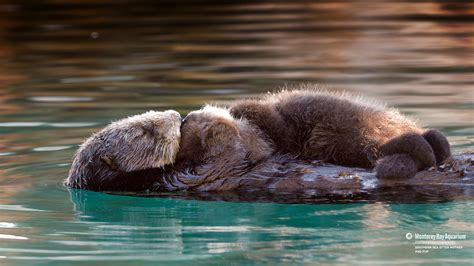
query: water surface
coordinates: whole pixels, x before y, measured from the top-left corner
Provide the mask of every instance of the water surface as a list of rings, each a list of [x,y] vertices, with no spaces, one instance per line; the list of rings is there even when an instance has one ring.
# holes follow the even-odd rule
[[[473,4],[468,1],[297,1],[275,2],[237,1],[169,1],[158,4],[153,1],[46,1],[0,1],[0,264],[15,265],[62,265],[66,263],[108,265],[164,262],[201,264],[298,262],[303,263],[379,264],[468,263],[473,259],[473,201],[464,199],[444,202],[434,199],[425,203],[408,204],[395,201],[334,204],[281,204],[266,202],[201,201],[178,198],[150,198],[122,196],[66,189],[60,184],[67,174],[73,153],[84,139],[113,120],[150,110],[175,109],[184,114],[208,102],[218,103],[271,90],[286,83],[313,82],[338,90],[347,90],[383,100],[418,120],[420,125],[438,128],[447,135],[455,153],[474,148]],[[468,233],[468,240],[460,242],[464,249],[439,250],[416,255],[414,241],[404,237],[409,233]]]

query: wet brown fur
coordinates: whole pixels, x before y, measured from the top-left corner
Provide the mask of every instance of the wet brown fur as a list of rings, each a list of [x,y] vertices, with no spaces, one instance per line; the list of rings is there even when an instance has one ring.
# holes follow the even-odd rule
[[[440,163],[451,155],[449,145],[445,137],[437,130],[425,130],[418,127],[412,121],[401,115],[394,109],[387,109],[382,106],[348,94],[338,94],[307,88],[299,90],[284,91],[256,99],[251,99],[238,101],[230,106],[230,113],[237,118],[243,118],[258,126],[272,142],[277,151],[287,152],[305,159],[316,159],[343,165],[370,168],[375,167],[378,178],[406,178],[411,177],[420,170]]]
[[[192,112],[182,121],[177,122],[174,115],[148,117],[144,114],[113,123],[91,137],[82,144],[75,156],[66,185],[75,188],[103,191],[140,191],[151,190],[155,191],[192,190],[225,190],[234,189],[239,183],[229,182],[233,177],[244,176],[252,171],[253,167],[273,154],[273,150],[259,128],[245,121],[233,119],[226,109],[208,106],[200,110]],[[159,142],[167,138],[180,139],[179,148],[168,164],[174,163],[171,167],[160,168],[165,165],[156,163],[163,155],[163,147]],[[164,149],[170,153],[172,149]]]
[[[69,187],[93,190],[126,191],[140,190],[151,185],[152,180],[135,180],[133,176],[126,177],[125,173],[146,169],[162,167],[174,163],[179,148],[181,117],[176,111],[157,112],[151,111],[146,113],[123,119],[112,123],[99,132],[94,134],[83,143],[76,153],[65,183]]]
[[[254,186],[272,188],[280,178],[288,178],[288,176],[266,178],[285,169],[285,162],[296,162],[292,155],[305,159],[318,159],[349,166],[374,167],[380,178],[409,178],[421,169],[441,161],[450,156],[449,144],[444,136],[436,130],[424,131],[394,110],[351,99],[346,96],[307,90],[281,93],[261,99],[240,101],[234,104],[229,110],[209,106],[189,114],[182,123],[180,148],[174,166],[168,169],[155,168],[165,165],[163,160],[157,165],[156,158],[165,153],[159,143],[173,132],[175,141],[178,121],[170,124],[158,117],[145,121],[143,117],[114,123],[89,139],[83,144],[76,155],[66,184],[72,187],[96,190],[119,191],[168,191],[179,190],[222,191],[240,189],[252,190]],[[294,176],[304,175],[303,169]],[[278,169],[273,169],[274,165],[280,165]],[[174,156],[168,163],[174,161]]]
[[[202,163],[207,160],[222,156],[231,156],[236,158],[249,160],[252,164],[271,155],[274,151],[259,129],[245,120],[237,120],[230,116],[227,110],[215,107],[208,106],[200,110],[189,113],[183,121],[181,128],[181,148],[177,155],[177,160],[176,164],[178,167],[186,165],[191,166]],[[219,165],[218,167],[229,167],[231,166]]]

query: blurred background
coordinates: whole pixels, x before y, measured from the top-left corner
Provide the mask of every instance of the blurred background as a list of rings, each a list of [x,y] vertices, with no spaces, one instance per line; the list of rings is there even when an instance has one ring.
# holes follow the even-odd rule
[[[184,114],[209,102],[219,103],[276,89],[281,85],[305,82],[317,83],[334,90],[349,90],[385,101],[418,120],[420,125],[438,128],[447,134],[455,152],[470,150],[474,145],[474,26],[474,4],[470,1],[389,0],[365,1],[182,1],[67,0],[16,1],[0,0],[0,234],[43,240],[44,229],[52,226],[67,227],[77,218],[61,182],[66,176],[74,152],[83,140],[113,120],[147,111],[174,109]],[[61,210],[46,215],[35,210]],[[7,251],[0,249],[1,258]]]

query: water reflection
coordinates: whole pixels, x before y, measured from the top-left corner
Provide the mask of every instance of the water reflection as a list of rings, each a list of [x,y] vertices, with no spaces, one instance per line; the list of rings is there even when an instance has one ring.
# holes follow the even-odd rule
[[[454,207],[450,204],[441,205],[423,204],[419,205],[363,204],[294,205],[257,204],[189,201],[111,196],[105,194],[78,190],[70,190],[77,221],[89,229],[80,231],[81,236],[87,236],[90,245],[106,246],[108,250],[114,249],[114,240],[131,241],[137,246],[128,246],[129,249],[152,249],[158,261],[165,254],[175,255],[192,253],[197,255],[232,254],[237,252],[239,261],[293,260],[302,261],[309,260],[330,261],[335,255],[343,263],[348,263],[353,259],[352,252],[357,251],[359,256],[374,261],[394,258],[400,253],[406,254],[405,259],[409,262],[418,260],[412,251],[412,244],[404,238],[406,231],[416,232],[425,230],[423,223],[429,222],[434,230],[454,230],[450,216],[456,208],[466,211],[458,223],[473,224],[469,204]],[[429,255],[433,261],[463,259],[446,252],[444,258],[438,254]],[[86,243],[71,241],[67,245],[79,246]],[[461,232],[469,232],[469,227],[455,229]],[[362,251],[369,248],[378,252]],[[227,256],[214,258],[221,261]],[[159,251],[155,250],[154,246],[159,247]],[[151,247],[143,244],[150,243]]]

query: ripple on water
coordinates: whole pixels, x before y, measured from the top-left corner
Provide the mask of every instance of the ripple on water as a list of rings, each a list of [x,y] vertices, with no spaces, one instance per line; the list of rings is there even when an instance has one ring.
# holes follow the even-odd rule
[[[68,149],[72,147],[73,146],[69,145],[67,146],[47,146],[34,148],[33,151],[43,152],[46,151],[57,151],[64,150]]]
[[[17,226],[13,223],[5,222],[0,222],[0,228],[14,228]]]
[[[92,97],[82,97],[62,96],[35,96],[28,98],[32,101],[39,102],[85,102],[92,101],[95,99]]]
[[[47,123],[41,122],[0,122],[0,127],[14,127],[12,128],[19,127],[37,127],[45,125]]]
[[[26,237],[13,235],[7,234],[0,234],[0,239],[15,240],[27,240],[28,238]]]
[[[46,210],[35,209],[29,208],[24,207],[20,205],[8,205],[0,204],[0,210],[13,211],[18,211],[35,212],[42,212]]]
[[[101,77],[83,77],[71,78],[67,78],[61,79],[62,84],[63,83],[73,83],[92,82],[97,82],[116,81],[130,81],[135,79],[135,76],[103,76]]]
[[[10,127],[14,128],[19,127],[47,127],[68,128],[89,127],[97,125],[99,123],[93,122],[63,122],[59,123],[37,122],[0,122],[0,127]]]

